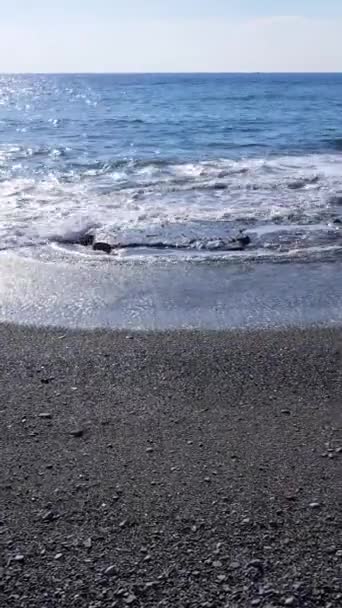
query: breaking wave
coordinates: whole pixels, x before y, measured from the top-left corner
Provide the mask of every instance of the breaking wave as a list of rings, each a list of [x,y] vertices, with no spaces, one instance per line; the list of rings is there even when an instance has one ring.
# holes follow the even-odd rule
[[[297,255],[328,248],[330,252],[339,250],[342,194],[341,157],[337,154],[265,157],[234,160],[222,158],[215,161],[177,162],[158,158],[97,160],[74,160],[72,150],[62,148],[53,155],[53,148],[37,148],[34,153],[38,156],[46,154],[51,160],[50,170],[38,163],[33,172],[29,164],[32,157],[21,148],[3,147],[0,152],[1,249],[34,250],[54,245],[79,253],[81,236],[91,231],[111,244],[116,252],[139,256],[143,250],[144,255],[201,255],[217,253],[238,254],[237,248],[232,248],[231,241],[241,229],[247,229],[251,235],[252,244],[242,255],[274,255],[297,251]],[[27,158],[28,170],[13,163],[13,154],[18,154],[17,162]]]

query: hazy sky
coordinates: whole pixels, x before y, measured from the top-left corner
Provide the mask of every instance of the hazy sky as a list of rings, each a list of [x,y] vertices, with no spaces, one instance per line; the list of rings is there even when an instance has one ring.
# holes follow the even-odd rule
[[[0,72],[85,72],[196,71],[342,71],[342,0],[0,0]]]

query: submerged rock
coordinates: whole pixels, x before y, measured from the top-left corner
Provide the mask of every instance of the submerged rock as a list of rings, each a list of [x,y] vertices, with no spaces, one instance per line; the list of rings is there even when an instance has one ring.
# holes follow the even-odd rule
[[[93,243],[93,250],[96,251],[100,251],[105,253],[110,254],[112,250],[112,246],[108,243],[104,242],[99,241],[101,242],[97,242]]]
[[[213,189],[216,190],[226,190],[228,188],[227,184],[218,182],[213,185]]]

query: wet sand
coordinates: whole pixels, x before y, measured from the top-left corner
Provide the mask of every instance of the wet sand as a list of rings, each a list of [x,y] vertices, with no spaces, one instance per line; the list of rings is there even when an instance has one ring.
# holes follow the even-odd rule
[[[2,324],[0,328],[0,458],[0,607],[20,608],[159,606],[166,607],[263,607],[296,606],[333,608],[342,606],[341,570],[342,556],[341,522],[342,374],[342,329],[235,332],[197,332],[137,333],[106,331],[84,332],[22,328]]]

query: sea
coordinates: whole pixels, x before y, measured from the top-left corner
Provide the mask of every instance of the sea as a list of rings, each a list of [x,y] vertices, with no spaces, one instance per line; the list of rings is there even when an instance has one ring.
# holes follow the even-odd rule
[[[201,285],[219,265],[221,272],[244,273],[251,265],[279,269],[282,264],[320,264],[319,277],[324,273],[324,262],[335,263],[342,255],[342,74],[256,74],[0,75],[0,256],[10,256],[13,271],[20,262],[48,264],[51,275],[53,266],[100,272],[118,272],[117,268],[146,268],[151,275],[154,266],[166,268],[168,273],[185,274],[188,287],[200,266]],[[83,244],[88,234],[113,248],[110,256]],[[251,243],[243,247],[232,246],[241,235],[248,236]],[[9,289],[3,278],[2,294]]]

